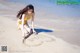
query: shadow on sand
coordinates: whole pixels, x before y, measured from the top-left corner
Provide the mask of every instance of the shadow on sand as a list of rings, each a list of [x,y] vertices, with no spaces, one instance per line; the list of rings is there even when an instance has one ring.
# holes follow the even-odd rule
[[[53,30],[47,29],[39,28],[35,28],[35,30],[37,33],[46,32],[46,33],[49,32],[53,32]]]

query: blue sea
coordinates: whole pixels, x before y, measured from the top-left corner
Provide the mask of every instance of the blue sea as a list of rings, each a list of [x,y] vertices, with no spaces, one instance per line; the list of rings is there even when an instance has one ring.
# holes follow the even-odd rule
[[[28,4],[33,4],[35,7],[36,8],[40,10],[40,9],[44,9],[50,13],[51,14],[57,15],[61,17],[74,18],[80,18],[80,4],[76,4],[66,5],[62,4],[64,5],[59,5],[58,6],[57,1],[65,1],[63,0],[9,0],[7,1],[12,2],[19,3],[27,5]],[[80,0],[70,0],[71,1],[69,2],[73,1],[80,2]],[[66,0],[68,1],[69,1],[69,0]]]

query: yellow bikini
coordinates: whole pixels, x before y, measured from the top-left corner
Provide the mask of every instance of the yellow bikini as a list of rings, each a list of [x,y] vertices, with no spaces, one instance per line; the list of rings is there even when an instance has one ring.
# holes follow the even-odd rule
[[[27,21],[33,17],[29,15],[26,15],[24,19],[24,24],[27,24]]]
[[[24,25],[28,23],[26,22],[33,17],[29,15],[26,15],[24,18]],[[18,21],[18,29],[20,29],[20,24],[21,26],[22,22],[19,18]]]

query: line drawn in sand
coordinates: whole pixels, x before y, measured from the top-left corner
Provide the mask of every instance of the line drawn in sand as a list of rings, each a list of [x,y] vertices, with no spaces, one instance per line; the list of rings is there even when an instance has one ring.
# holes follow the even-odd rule
[[[54,38],[50,36],[44,35],[46,34],[41,34],[43,32],[53,32],[51,30],[43,29],[34,29],[40,34],[35,35],[36,34],[32,33],[31,34],[26,40],[25,38],[24,44],[27,46],[39,46],[45,43],[46,42],[53,42],[54,40]],[[41,32],[41,30],[42,30],[42,31]]]

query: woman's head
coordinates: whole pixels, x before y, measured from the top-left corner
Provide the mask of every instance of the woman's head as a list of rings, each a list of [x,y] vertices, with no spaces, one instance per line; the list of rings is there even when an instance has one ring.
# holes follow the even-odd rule
[[[29,14],[34,13],[34,6],[32,4],[28,4],[30,5],[27,5],[24,9],[20,10],[18,14],[17,13],[17,18],[18,16],[21,20],[23,14]]]
[[[30,4],[30,5],[27,6],[27,9],[29,9],[25,12],[29,13],[27,14],[34,13],[34,6]]]

